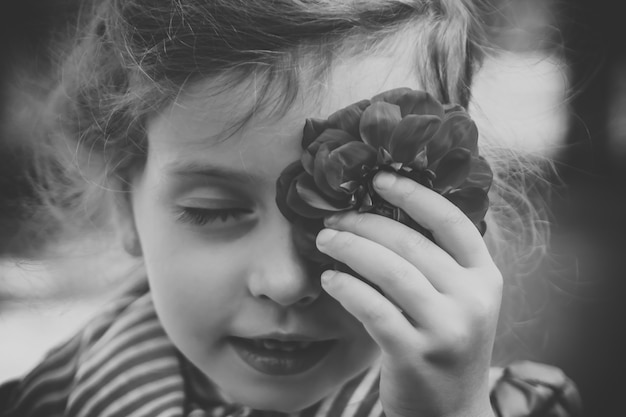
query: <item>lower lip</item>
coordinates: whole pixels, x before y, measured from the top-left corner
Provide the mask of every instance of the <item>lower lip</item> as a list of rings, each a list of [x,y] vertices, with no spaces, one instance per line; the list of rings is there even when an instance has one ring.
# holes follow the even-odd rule
[[[243,361],[252,368],[262,373],[275,376],[284,376],[302,373],[312,368],[324,358],[328,355],[336,341],[319,342],[313,343],[310,347],[289,352],[281,350],[271,350],[258,347],[253,344],[249,339],[235,338],[231,338],[229,341],[234,350]]]

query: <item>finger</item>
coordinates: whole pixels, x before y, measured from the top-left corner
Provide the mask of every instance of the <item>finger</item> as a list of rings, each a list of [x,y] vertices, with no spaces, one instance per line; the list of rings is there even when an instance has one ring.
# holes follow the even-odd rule
[[[465,267],[477,267],[486,265],[491,263],[491,257],[483,240],[478,230],[462,211],[444,197],[410,179],[386,172],[381,172],[374,178],[374,185],[378,193],[386,200],[396,206],[401,208],[418,223],[433,233],[436,243],[456,259],[459,264]]]
[[[321,283],[324,290],[341,304],[346,310],[360,321],[371,336],[384,352],[390,355],[404,355],[408,352],[415,350],[415,343],[420,340],[419,333],[393,304],[373,288],[362,281],[348,274],[335,271],[325,271],[322,275]]]
[[[351,233],[329,229],[324,229],[318,235],[317,242],[319,250],[345,264],[380,288],[388,298],[411,317],[415,322],[425,324],[430,321],[428,318],[439,298],[442,297],[424,275],[410,263],[392,251],[377,243]]]
[[[325,225],[334,229],[350,232],[369,240],[376,242],[391,250],[410,263],[416,266],[439,292],[447,292],[449,277],[459,275],[459,266],[454,258],[422,234],[401,223],[379,215],[350,211],[325,219]]]

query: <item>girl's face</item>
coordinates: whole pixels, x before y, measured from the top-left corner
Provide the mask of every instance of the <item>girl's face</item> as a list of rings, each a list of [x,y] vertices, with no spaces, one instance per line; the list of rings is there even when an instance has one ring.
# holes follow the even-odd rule
[[[399,87],[419,88],[406,58],[370,57],[345,61],[335,67],[324,85],[307,85],[320,98],[307,103],[305,93],[282,117],[271,117],[261,111],[239,131],[225,139],[223,133],[235,116],[248,108],[253,95],[252,84],[231,89],[217,95],[207,94],[216,81],[199,83],[185,91],[176,102],[148,123],[149,152],[144,170],[133,178],[132,208],[156,309],[164,328],[175,345],[231,399],[255,408],[294,411],[315,403],[370,366],[379,354],[379,350],[360,323],[320,288],[318,277],[308,272],[294,250],[289,222],[282,216],[275,203],[275,183],[282,169],[300,157],[302,128],[306,117],[326,117],[335,110],[388,89]]]

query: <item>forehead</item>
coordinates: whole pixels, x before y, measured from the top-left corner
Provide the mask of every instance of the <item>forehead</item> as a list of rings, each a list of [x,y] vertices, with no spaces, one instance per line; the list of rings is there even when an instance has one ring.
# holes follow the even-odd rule
[[[392,88],[405,87],[420,89],[412,62],[404,53],[390,53],[355,57],[335,62],[324,77],[314,77],[303,70],[298,80],[298,93],[295,99],[285,111],[271,112],[272,103],[280,102],[279,93],[270,92],[266,98],[267,105],[256,110],[241,128],[233,130],[232,126],[252,109],[257,99],[257,81],[253,76],[242,82],[224,88],[225,83],[215,79],[201,81],[187,87],[172,104],[161,112],[148,123],[149,161],[158,157],[160,164],[181,160],[202,163],[204,159],[208,162],[241,165],[265,155],[270,148],[272,155],[284,154],[296,159],[300,149],[300,137],[305,119],[310,117],[325,118],[333,112],[355,102]]]

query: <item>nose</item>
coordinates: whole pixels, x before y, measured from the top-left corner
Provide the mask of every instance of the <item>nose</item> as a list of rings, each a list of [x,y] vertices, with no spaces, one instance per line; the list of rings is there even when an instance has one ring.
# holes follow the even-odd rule
[[[255,258],[250,272],[248,285],[250,291],[253,296],[261,299],[268,300],[285,307],[311,305],[320,295],[322,290],[318,277],[312,276],[312,272],[306,265],[296,251],[291,234],[291,225],[281,216],[267,232],[255,252]]]

